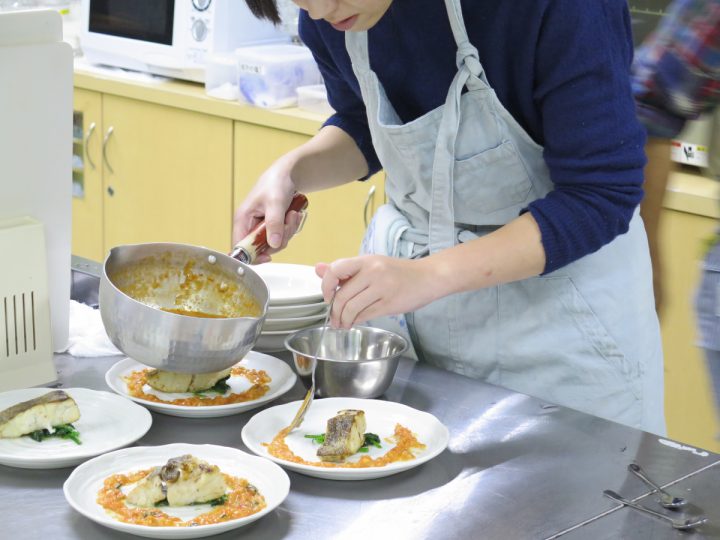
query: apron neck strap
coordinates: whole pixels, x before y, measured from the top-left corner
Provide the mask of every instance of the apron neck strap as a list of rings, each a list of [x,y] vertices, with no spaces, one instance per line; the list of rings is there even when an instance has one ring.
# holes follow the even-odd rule
[[[458,69],[462,69],[463,66],[467,67],[471,75],[484,78],[484,74],[482,66],[479,59],[479,54],[477,48],[470,43],[463,17],[461,4],[460,0],[445,0],[445,3],[453,35],[457,46],[456,61]]]
[[[484,87],[478,82],[479,78],[485,86],[489,86],[479,56],[478,49],[470,43],[464,22],[460,0],[444,0],[452,32],[457,46],[456,63],[459,70],[466,69],[471,73],[466,85],[471,89],[475,89]],[[352,62],[359,71],[365,73],[371,71],[370,67],[368,37],[367,31],[360,32],[346,32],[345,38],[346,46]]]

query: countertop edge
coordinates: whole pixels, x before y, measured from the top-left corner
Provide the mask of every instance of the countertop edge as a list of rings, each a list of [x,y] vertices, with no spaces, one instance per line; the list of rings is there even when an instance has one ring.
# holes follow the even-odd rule
[[[704,176],[675,170],[670,176],[664,202],[664,208],[712,218],[720,218],[720,182]]]
[[[139,100],[225,118],[308,135],[314,135],[325,120],[324,116],[294,108],[270,110],[242,104],[234,101],[219,100],[206,95],[203,85],[179,80],[136,81],[128,79],[124,80],[118,76],[84,71],[76,67],[74,74],[74,87]]]

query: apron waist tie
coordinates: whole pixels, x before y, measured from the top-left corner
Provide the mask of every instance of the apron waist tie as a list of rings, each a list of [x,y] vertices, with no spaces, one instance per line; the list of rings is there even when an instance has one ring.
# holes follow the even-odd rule
[[[392,256],[414,259],[422,258],[429,254],[428,237],[427,233],[411,227],[408,227],[403,229],[399,236],[394,239],[392,252]],[[456,229],[456,236],[459,243],[465,243],[474,240],[480,236],[476,233],[466,229]]]

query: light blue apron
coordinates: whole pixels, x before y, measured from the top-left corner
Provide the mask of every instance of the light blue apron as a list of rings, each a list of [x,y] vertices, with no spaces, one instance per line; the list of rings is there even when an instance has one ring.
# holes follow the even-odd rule
[[[664,434],[662,350],[652,291],[650,263],[644,227],[636,212],[628,231],[600,250],[550,274],[477,291],[451,295],[406,316],[413,345],[420,359],[444,368],[552,402],[655,433]],[[367,32],[346,32],[346,45],[363,95],[374,147],[387,174],[386,191],[390,204],[379,212],[364,243],[366,251],[404,257],[419,257],[438,252],[490,232],[516,218],[530,202],[544,196],[554,188],[540,148],[501,104],[488,82],[475,47],[469,42],[462,16],[460,0],[444,0],[457,46],[457,71],[444,105],[403,125],[369,63]]]

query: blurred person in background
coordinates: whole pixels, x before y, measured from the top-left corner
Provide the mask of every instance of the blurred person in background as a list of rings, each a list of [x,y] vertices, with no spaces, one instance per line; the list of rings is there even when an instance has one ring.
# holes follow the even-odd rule
[[[641,213],[646,226],[653,267],[653,279],[657,310],[660,314],[663,297],[661,257],[658,239],[659,220],[671,165],[671,142],[680,132],[687,122],[712,109],[720,103],[720,0],[676,0],[668,7],[668,12],[656,30],[639,48],[633,64],[633,87],[639,119],[647,129],[648,139],[646,150],[648,161],[645,172],[645,197],[641,205]],[[713,384],[716,403],[720,411],[720,244],[716,235],[704,260],[702,281],[695,300],[700,334],[700,346],[704,349]]]

